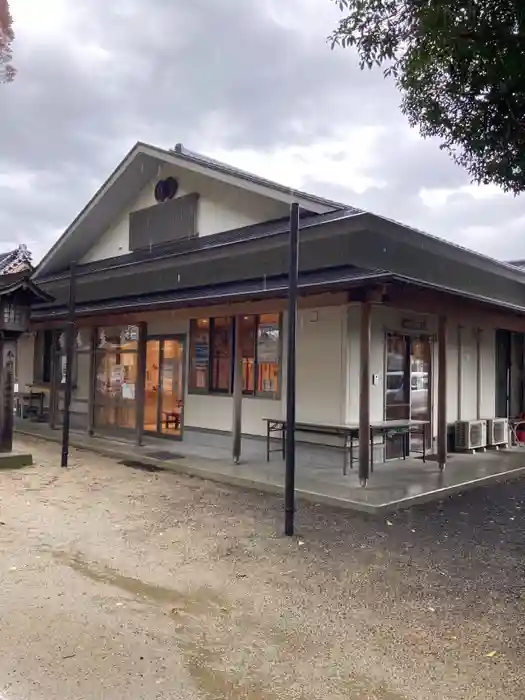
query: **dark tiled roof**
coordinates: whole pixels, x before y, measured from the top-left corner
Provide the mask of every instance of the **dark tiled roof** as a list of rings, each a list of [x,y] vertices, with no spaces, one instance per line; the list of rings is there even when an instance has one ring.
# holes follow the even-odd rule
[[[289,229],[289,219],[287,217],[282,219],[259,223],[236,229],[206,236],[185,239],[161,246],[156,246],[147,250],[139,250],[130,253],[85,264],[78,266],[78,274],[94,272],[141,262],[145,262],[168,257],[175,257],[195,252],[287,233]],[[301,217],[301,228],[320,225],[355,215],[359,212],[351,209],[342,209],[324,214],[306,214]],[[48,280],[68,274],[65,269],[59,274],[44,278]]]
[[[10,251],[6,253],[0,253],[0,271],[5,262],[11,260],[13,255],[14,251]]]
[[[30,280],[31,270],[26,269],[15,272],[6,274],[0,274],[0,296],[13,294],[21,291],[29,295],[33,302],[38,303],[50,303],[54,299],[50,295],[43,291]]]
[[[0,275],[4,274],[4,270],[8,269],[12,263],[18,263],[27,266],[25,271],[32,269],[31,262],[31,255],[24,245],[20,245],[18,248],[4,253],[0,253]]]
[[[148,144],[143,145],[167,155],[175,156],[191,163],[228,175],[282,192],[289,193],[293,193],[302,199],[332,207],[337,209],[344,208],[350,208],[347,204],[339,202],[291,188],[280,183],[265,178],[215,159],[193,151],[189,150],[179,143],[171,150],[162,149]],[[361,210],[353,208],[354,213],[359,213]]]
[[[221,303],[225,301],[286,295],[288,288],[288,279],[286,274],[270,278],[262,277],[257,279],[212,286],[174,291],[165,293],[113,299],[77,305],[77,314],[89,314],[117,310],[130,310],[155,307],[156,308],[195,305],[205,302],[210,303]],[[344,289],[370,280],[385,279],[390,276],[388,272],[381,270],[371,270],[350,266],[299,273],[299,288],[303,291],[320,291],[340,288]],[[66,312],[65,308],[49,308],[41,307],[32,311],[32,317],[36,319],[65,316]]]

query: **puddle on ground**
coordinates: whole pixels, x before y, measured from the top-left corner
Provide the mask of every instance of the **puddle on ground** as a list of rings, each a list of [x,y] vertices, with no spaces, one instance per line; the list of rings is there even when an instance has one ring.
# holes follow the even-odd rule
[[[272,700],[273,696],[257,684],[248,684],[225,672],[213,667],[218,656],[212,645],[207,644],[200,623],[196,635],[191,634],[191,619],[206,615],[225,615],[230,610],[218,596],[208,589],[201,588],[191,593],[184,593],[175,589],[147,583],[139,579],[123,575],[113,568],[86,561],[83,557],[63,551],[51,550],[44,547],[60,563],[92,581],[113,586],[133,596],[135,600],[170,607],[169,615],[176,620],[180,618],[181,623],[185,620],[184,626],[186,634],[179,636],[179,643],[187,664],[188,671],[204,696],[210,700]],[[194,640],[195,636],[199,636],[199,641]]]
[[[38,486],[28,486],[23,490],[26,492],[39,492],[45,488],[51,486],[59,480],[59,476],[55,475],[46,481],[42,481]]]
[[[64,551],[51,550],[54,559],[67,566],[79,574],[95,582],[102,583],[113,586],[135,597],[148,602],[172,607],[171,614],[173,616],[188,614],[197,616],[212,612],[225,614],[229,612],[229,606],[208,588],[202,588],[186,593],[179,590],[145,582],[139,579],[123,575],[111,567],[86,561],[79,555],[74,555]]]
[[[348,700],[362,700],[366,697],[372,700],[407,700],[406,696],[390,690],[382,683],[378,685],[372,684],[371,681],[363,676],[354,676],[343,684],[345,688]]]
[[[269,694],[268,690],[254,683],[239,682],[226,673],[213,669],[208,665],[190,656],[188,663],[188,668],[191,676],[198,685],[200,691],[210,700],[271,700],[278,697],[273,694]]]
[[[85,560],[82,556],[43,546],[43,550],[49,552],[56,561],[92,581],[114,587],[132,596],[134,601],[170,608],[166,612],[176,623],[178,643],[190,675],[205,700],[277,700],[277,696],[268,687],[253,679],[249,679],[241,670],[221,670],[224,659],[224,648],[207,638],[206,629],[201,618],[226,615],[232,610],[221,598],[208,588],[202,588],[186,593],[175,589],[147,583],[139,579],[123,575],[114,568]],[[346,689],[349,698],[362,698],[358,694],[365,686],[349,683]],[[400,696],[380,693],[379,697],[391,700],[402,700]],[[300,695],[297,700],[305,700],[305,695]]]

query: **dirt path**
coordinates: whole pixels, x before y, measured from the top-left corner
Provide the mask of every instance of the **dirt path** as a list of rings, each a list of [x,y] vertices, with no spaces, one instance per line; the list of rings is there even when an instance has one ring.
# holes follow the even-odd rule
[[[454,499],[440,507],[426,506],[384,521],[301,503],[299,517],[300,536],[292,540],[281,537],[282,505],[279,498],[246,492],[172,474],[139,472],[85,451],[73,451],[70,470],[59,469],[59,446],[28,439],[18,443],[34,451],[36,467],[0,473],[0,519],[1,573],[0,698],[11,700],[96,698],[234,700],[419,700],[522,699],[525,695],[523,638],[525,601],[524,554],[525,485],[516,483]]]

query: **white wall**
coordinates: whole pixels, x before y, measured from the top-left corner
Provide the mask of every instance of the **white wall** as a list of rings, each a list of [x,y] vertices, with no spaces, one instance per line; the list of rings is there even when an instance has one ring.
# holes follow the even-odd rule
[[[297,337],[297,366],[296,370],[297,386],[296,394],[297,402],[297,421],[338,422],[345,422],[346,372],[346,307],[340,306],[301,311],[298,316]]]
[[[27,386],[33,383],[34,363],[34,336],[27,334],[20,337],[17,344],[17,356],[16,377],[19,387],[19,391],[25,391]]]
[[[303,310],[298,313],[297,340],[297,421],[359,422],[359,329],[360,307],[356,305]],[[383,307],[372,307],[371,379],[375,373],[378,378],[377,385],[371,387],[371,420],[384,420],[384,378],[385,336],[388,331],[403,333],[403,320],[422,320],[419,315]],[[214,429],[229,432],[232,426],[233,408],[232,397],[186,394],[185,399],[185,427]],[[265,429],[264,418],[280,418],[285,416],[286,366],[286,315],[283,320],[281,398],[277,399],[243,397],[242,429],[244,434],[264,435]],[[477,418],[476,328],[462,327],[461,332],[462,374],[461,383],[461,419]],[[495,356],[494,329],[484,328],[481,335],[481,380],[480,413],[482,418],[494,417],[495,375]],[[447,422],[454,422],[458,417],[458,328],[451,325],[448,330],[447,355]],[[148,321],[149,335],[182,334],[189,340],[189,320],[174,313]],[[21,388],[33,381],[33,341],[32,336],[22,336],[18,348],[18,380]],[[437,343],[434,343],[432,388],[434,409],[433,421],[435,435],[437,420]],[[426,316],[426,328],[429,333],[436,334],[436,318]],[[83,378],[79,376],[80,398],[85,398]],[[189,346],[185,357],[189,360]]]
[[[477,378],[478,366],[477,339],[478,329],[474,327],[461,327],[460,331],[461,343],[461,378],[458,385],[458,377],[457,366],[459,354],[458,345],[458,328],[455,326],[450,329],[450,334],[456,341],[449,357],[449,364],[455,361],[456,372],[451,378],[451,382],[447,387],[447,397],[448,401],[447,420],[451,422],[458,419],[465,420],[477,419],[479,411],[479,418],[489,418],[494,417],[495,409],[495,346],[494,329],[488,328],[479,328],[480,338],[480,351],[479,356],[481,377],[479,397]],[[460,403],[461,415],[458,415],[458,389],[460,393]]]
[[[118,256],[129,253],[129,213],[149,206],[154,204],[153,189],[155,183],[151,182],[143,191],[128,209],[111,225],[107,231],[102,232],[98,241],[86,255],[80,260],[81,264]]]
[[[378,306],[372,308],[371,354],[370,378],[377,374],[378,382],[370,389],[371,421],[384,419],[385,338],[387,332],[408,333],[403,327],[403,320],[425,321],[425,332],[433,335],[432,364],[433,433],[436,434],[437,418],[437,392],[438,380],[437,343],[435,339],[437,332],[437,318],[430,316],[425,316],[390,308]],[[447,346],[447,420],[450,424],[458,419],[458,387],[461,392],[461,420],[476,419],[478,409],[476,327],[462,327],[461,332],[462,374],[461,381],[458,386],[458,326],[450,325],[448,329]],[[348,422],[359,422],[359,334],[360,306],[356,305],[348,307],[348,377],[346,397],[346,418]],[[484,327],[481,331],[480,349],[481,367],[480,418],[494,417],[495,377],[495,358],[494,329]]]
[[[297,421],[344,422],[346,375],[346,307],[326,307],[328,308],[299,311],[297,326]],[[231,397],[187,394],[184,419],[186,427],[231,431],[234,405]],[[243,396],[242,413],[242,430],[244,434],[264,435],[266,427],[263,418],[281,418],[285,416],[286,368],[286,315],[283,322],[281,398],[277,400]]]
[[[160,170],[157,178],[150,182],[132,204],[101,236],[98,242],[80,262],[85,263],[125,254],[129,252],[129,213],[144,208],[155,205],[154,188],[157,181],[171,175],[179,181],[178,197],[195,192],[200,194],[198,209],[197,228],[200,236],[204,236],[286,216],[289,210],[288,205],[218,181],[213,179],[180,169],[166,166]]]

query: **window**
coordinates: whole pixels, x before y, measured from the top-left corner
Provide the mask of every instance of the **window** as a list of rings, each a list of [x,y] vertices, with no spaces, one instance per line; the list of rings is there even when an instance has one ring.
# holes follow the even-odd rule
[[[123,327],[101,328],[97,329],[97,338],[95,380],[95,427],[120,431],[134,429],[136,425],[136,404],[135,400],[138,371],[138,327],[134,326]]]
[[[190,366],[189,391],[196,393],[220,393],[231,394],[233,374],[233,318],[222,317],[213,319],[200,319],[192,320],[190,326]],[[278,397],[280,390],[280,314],[265,314],[244,316],[239,319],[240,347],[242,362],[243,394],[254,396]]]
[[[278,397],[280,390],[280,318],[279,314],[265,314],[257,317],[257,341],[256,372],[257,380],[256,395]]]
[[[255,394],[255,378],[256,356],[257,320],[257,316],[243,316],[240,321],[240,344],[242,360],[243,393],[250,395]]]
[[[190,368],[189,387],[190,391],[199,392],[209,392],[209,363],[210,323],[209,319],[198,319],[190,321]]]
[[[232,373],[232,344],[233,326],[232,319],[228,317],[217,317],[219,318],[191,320],[190,329],[190,378],[189,387],[191,391],[206,393],[231,393]]]
[[[37,384],[47,384],[51,382],[51,373],[53,354],[53,330],[45,330],[43,331],[37,331],[34,346],[34,364],[33,381]]]
[[[210,391],[220,393],[231,393],[232,371],[232,333],[233,327],[232,318],[225,317],[215,318],[210,320],[210,351],[212,367],[211,368],[211,376]]]

